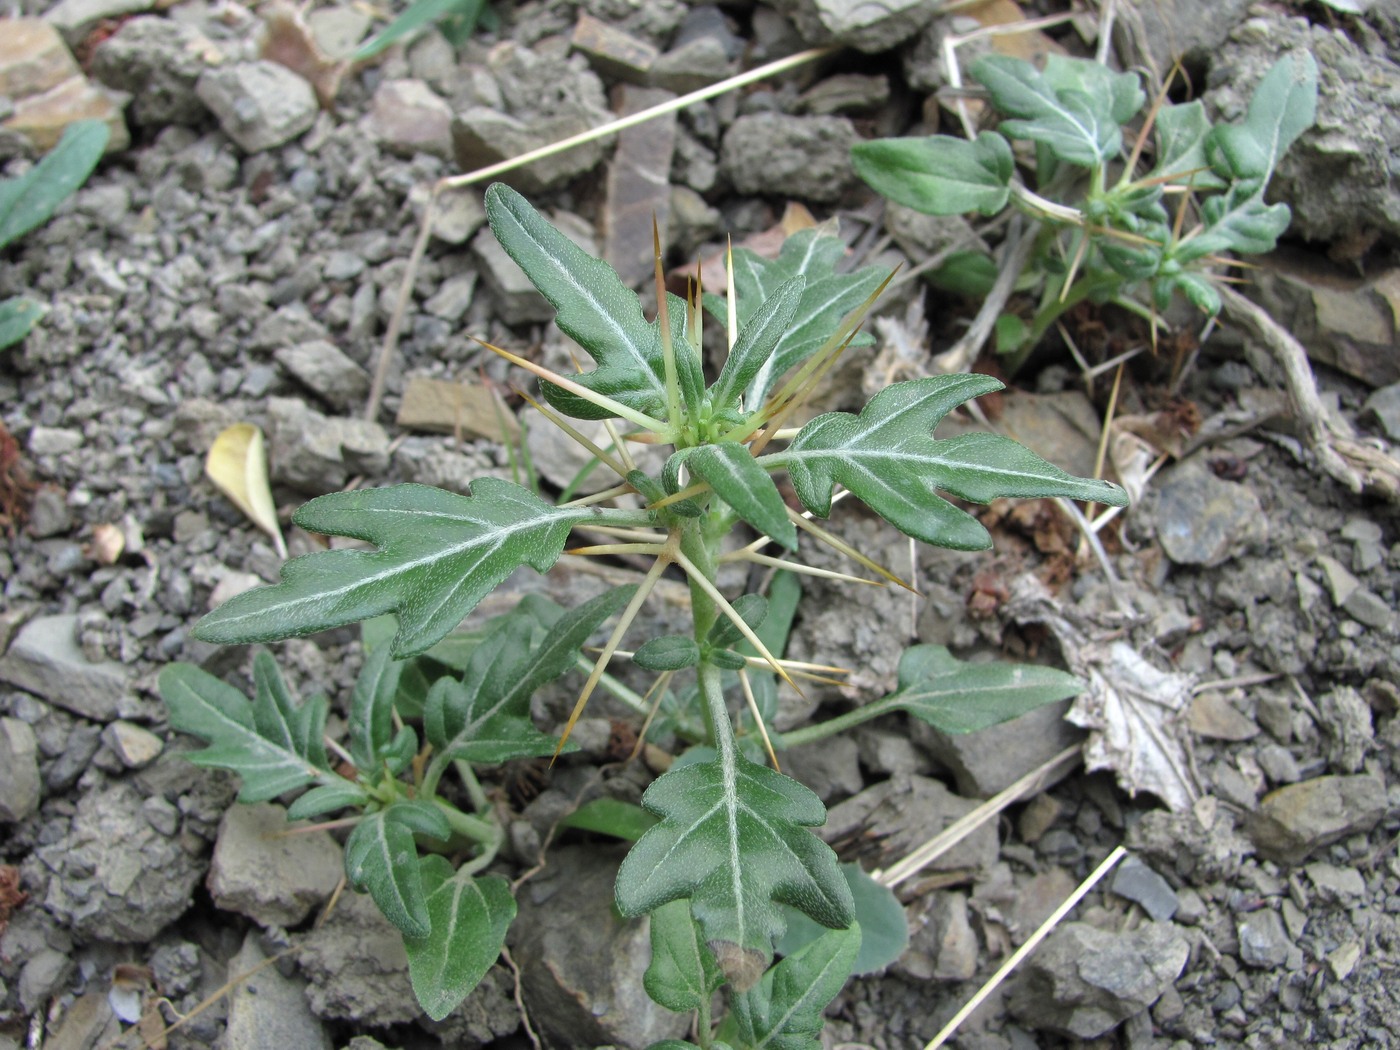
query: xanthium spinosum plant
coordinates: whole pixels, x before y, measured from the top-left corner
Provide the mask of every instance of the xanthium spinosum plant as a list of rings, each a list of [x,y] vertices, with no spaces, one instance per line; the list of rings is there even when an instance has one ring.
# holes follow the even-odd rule
[[[845,348],[862,339],[857,326],[883,283],[876,270],[836,273],[843,242],[814,229],[794,235],[772,262],[742,249],[731,254],[726,295],[679,298],[662,290],[658,249],[658,318],[647,321],[637,296],[503,184],[485,193],[492,232],[557,311],[557,323],[597,364],[567,377],[503,350],[496,351],[540,377],[541,411],[615,474],[613,487],[556,505],[512,482],[482,477],[466,496],[414,484],[320,496],[293,516],[306,531],[371,543],[373,548],[316,552],[285,563],[280,583],[236,596],[200,621],[196,636],[225,644],[266,642],[363,621],[367,657],[349,701],[348,766],[331,767],[324,744],[327,699],[294,700],[267,652],[255,656],[253,699],[189,664],[166,667],[159,682],[174,726],[209,742],[192,760],[240,774],[245,803],[297,793],[291,819],[352,812],[345,873],[403,934],[414,991],[428,1015],[441,1019],[467,995],[497,958],[516,908],[507,881],[489,872],[503,834],[477,771],[513,759],[560,754],[587,699],[600,684],[644,713],[650,705],[606,672],[614,658],[657,672],[658,718],[689,750],[648,788],[639,808],[604,798],[573,817],[574,823],[636,840],[615,881],[621,915],[653,918],[645,992],[668,1009],[694,1013],[702,1047],[816,1046],[822,1011],[854,969],[885,965],[903,948],[903,918],[890,893],[837,857],[811,830],[827,817],[816,794],[773,768],[775,752],[898,710],[954,733],[980,729],[1078,692],[1076,679],[1052,668],[961,662],[940,646],[916,645],[902,657],[895,692],[828,722],[768,734],[780,680],[819,679],[831,669],[781,658],[805,566],[761,551],[769,542],[795,553],[803,531],[891,581],[892,574],[809,519],[827,517],[839,487],[912,538],[967,551],[991,545],[977,520],[937,493],[985,504],[995,498],[1055,496],[1123,505],[1124,491],[1108,482],[1073,477],[1010,440],[983,432],[936,440],[932,431],[953,408],[1001,384],[980,374],[929,377],[888,386],[857,413],[827,412],[796,428],[787,425]],[[613,588],[571,610],[529,595],[510,612],[464,633],[457,628],[484,596],[522,564],[547,573],[579,527],[592,537],[572,555],[649,555],[653,566],[635,586]],[[693,630],[619,648],[639,609],[667,569],[689,581]],[[531,694],[575,667],[589,672],[561,737],[541,731],[530,719]],[[724,594],[716,579],[724,562],[779,569],[766,593]],[[728,337],[728,359],[708,386],[702,365],[701,326],[706,309],[720,318]],[[635,468],[628,439],[671,447],[664,469],[652,476]],[[600,446],[570,420],[604,420],[612,439]],[[774,478],[785,473],[806,513],[790,508]],[[734,550],[722,544],[742,524],[760,538]],[[580,650],[616,617],[594,662]],[[726,988],[726,1016],[711,1018],[711,998]]]
[[[1031,318],[1008,312],[998,320],[997,345],[1014,372],[1060,316],[1081,301],[1114,302],[1152,320],[1180,292],[1199,309],[1215,315],[1222,305],[1210,269],[1230,264],[1224,253],[1255,254],[1272,251],[1292,216],[1286,203],[1266,204],[1264,192],[1283,154],[1314,121],[1318,87],[1316,62],[1304,49],[1281,57],[1257,86],[1242,121],[1212,126],[1199,100],[1173,105],[1158,97],[1136,137],[1126,138],[1122,126],[1136,119],[1148,101],[1136,72],[1117,73],[1094,61],[1050,55],[1042,72],[1025,60],[992,54],[976,60],[970,69],[1002,121],[971,140],[945,135],[867,141],[853,148],[853,166],[870,187],[892,200],[928,214],[999,213],[1011,205],[1036,223],[1034,247],[1019,289],[1040,294]],[[958,288],[989,287],[996,274],[991,258],[966,251],[950,257],[942,272]],[[1019,179],[1013,140],[1033,146],[1034,192]],[[1155,127],[1157,144],[1152,168],[1139,172],[1150,130]],[[1145,305],[1132,296],[1139,287],[1148,291]]]

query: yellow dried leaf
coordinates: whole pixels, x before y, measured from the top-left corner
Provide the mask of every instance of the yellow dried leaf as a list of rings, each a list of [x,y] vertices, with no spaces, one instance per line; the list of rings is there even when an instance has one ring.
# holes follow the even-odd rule
[[[255,524],[273,538],[278,554],[285,559],[287,554],[269,484],[264,440],[261,430],[253,424],[239,423],[224,430],[215,440],[206,458],[205,471],[207,477]]]

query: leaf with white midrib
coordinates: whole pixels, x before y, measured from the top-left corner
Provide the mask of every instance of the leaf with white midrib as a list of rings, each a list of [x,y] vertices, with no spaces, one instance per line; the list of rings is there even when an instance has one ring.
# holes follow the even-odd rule
[[[816,941],[783,960],[756,986],[731,998],[731,1013],[719,1033],[751,1050],[819,1050],[824,1008],[838,995],[850,976],[861,941],[860,927],[853,923],[849,928],[829,931]]]
[[[771,476],[757,462],[746,446],[733,442],[717,442],[691,449],[684,462],[692,473],[709,483],[714,492],[744,521],[790,550],[797,550],[797,530],[787,515],[786,506]]]
[[[767,960],[786,923],[775,902],[793,905],[824,926],[841,927],[852,921],[851,893],[830,849],[807,829],[825,822],[825,808],[810,790],[777,772],[746,760],[729,741],[711,762],[697,763],[663,774],[643,795],[643,807],[664,819],[645,834],[624,859],[616,884],[617,904],[624,915],[637,917],[673,900],[686,898],[711,947],[724,943]]]
[[[421,485],[402,485],[326,495],[305,504],[293,520],[308,531],[363,540],[376,544],[378,551],[334,550],[305,555],[283,564],[280,583],[243,592],[202,618],[194,634],[204,640],[228,645],[301,636],[395,611],[400,626],[390,648],[397,658],[423,652],[457,626],[485,595],[522,563],[545,573],[560,556],[571,526],[592,516],[588,508],[561,509],[551,506],[526,489],[500,479],[482,478],[474,483],[469,497]]]
[[[353,887],[368,891],[385,917],[407,937],[426,937],[431,929],[423,882],[417,861],[415,832],[444,840],[450,837],[450,828],[439,812],[436,822],[430,815],[436,812],[430,803],[400,802],[366,816],[355,826],[346,842],[344,857],[346,877]]]
[[[999,381],[982,375],[931,376],[889,386],[876,395],[857,416],[845,412],[828,413],[807,422],[785,451],[761,457],[758,462],[767,468],[786,467],[802,505],[821,517],[829,516],[835,484],[842,484],[877,513],[906,534],[938,546],[975,551],[990,546],[990,536],[976,520],[935,493],[938,488],[979,504],[1001,497],[1063,497],[1123,506],[1127,494],[1111,483],[1071,476],[1013,441],[996,435],[973,433],[942,440],[932,438],[932,430],[950,410],[969,398],[1003,388]]]
[[[242,802],[263,801],[303,787],[321,785],[349,785],[328,769],[321,737],[327,710],[325,698],[313,698],[297,709],[270,656],[261,652],[255,660],[256,696],[252,703],[239,691],[191,664],[173,663],[161,670],[157,686],[170,712],[171,727],[204,739],[210,746],[187,757],[198,766],[228,769],[243,778],[239,796]],[[263,726],[273,731],[271,738],[263,732]]]
[[[418,861],[431,929],[425,937],[404,937],[412,989],[425,1012],[436,1021],[445,1018],[478,984],[502,952],[507,931],[516,914],[516,903],[506,879],[495,875],[475,876],[453,871],[447,859],[432,854]]]

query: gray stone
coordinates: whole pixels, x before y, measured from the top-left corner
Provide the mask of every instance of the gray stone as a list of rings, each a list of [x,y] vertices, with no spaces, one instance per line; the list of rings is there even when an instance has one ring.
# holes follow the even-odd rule
[[[74,613],[35,618],[23,626],[0,662],[0,679],[85,718],[100,722],[113,721],[127,705],[135,706],[138,702],[131,692],[131,673],[128,668],[111,661],[89,662],[78,641],[79,617]]]
[[[27,1013],[33,1013],[44,1008],[50,998],[59,991],[72,973],[73,963],[68,954],[49,947],[44,947],[26,958],[19,977],[18,988],[20,1007]]]
[[[958,792],[968,798],[990,798],[1065,749],[1083,740],[1085,733],[1064,719],[1071,702],[1066,701],[1039,707],[1017,718],[974,733],[949,734],[917,722],[913,729],[913,737],[953,774]],[[1067,769],[1054,780],[1045,784],[1046,789],[1072,771]]]
[[[1306,865],[1305,872],[1320,896],[1326,901],[1348,905],[1361,899],[1366,895],[1367,889],[1365,882],[1358,870],[1352,867],[1343,868],[1326,862],[1315,862]]]
[[[357,418],[327,417],[310,409],[299,399],[271,398],[267,404],[271,445],[271,471],[274,479],[311,494],[320,494],[341,488],[354,474],[379,475],[387,468],[389,459],[389,437],[380,425]]]
[[[447,189],[439,193],[433,214],[431,232],[434,238],[455,245],[465,244],[478,229],[485,223],[486,217],[479,190],[473,186],[455,190]],[[409,200],[416,217],[420,222],[432,189],[425,184],[420,184],[410,191]]]
[[[1396,631],[1396,617],[1395,610],[1381,598],[1369,589],[1359,588],[1348,597],[1342,608],[1349,616],[1368,627],[1388,635],[1394,635]]]
[[[314,908],[330,896],[343,873],[342,848],[324,831],[291,834],[284,807],[269,802],[255,805],[237,805],[230,808],[221,821],[207,884],[216,907],[245,915],[266,926],[294,926],[300,924]]]
[[[74,451],[85,443],[81,431],[75,429],[40,426],[35,426],[30,431],[27,443],[29,452],[36,456],[60,455]]]
[[[0,720],[0,822],[20,822],[36,812],[40,801],[41,787],[38,764],[37,740],[32,727],[20,719],[6,717]]]
[[[124,720],[118,720],[108,725],[103,732],[101,739],[127,769],[139,769],[155,760],[164,749],[164,742],[159,736],[140,726]]]
[[[840,74],[820,80],[800,97],[799,104],[804,112],[814,115],[853,115],[877,111],[888,103],[890,96],[890,86],[888,78],[882,75]]]
[[[236,982],[229,994],[227,1028],[218,1046],[219,1050],[265,1050],[273,1047],[330,1050],[332,1045],[321,1023],[311,1012],[305,996],[305,980],[284,977],[275,966],[261,966],[267,957],[258,945],[257,931],[249,931],[241,949],[229,963],[229,975],[252,975]]]
[[[145,942],[183,914],[191,904],[193,890],[208,862],[193,855],[179,842],[156,833],[141,813],[141,796],[128,784],[118,783],[109,788],[82,796],[68,834],[52,845],[40,847],[35,854],[52,875],[43,904],[48,911],[70,925],[74,933],[82,938],[119,942]]]
[[[1130,1017],[1150,1008],[1177,979],[1190,956],[1189,942],[1172,923],[1152,922],[1122,935],[1106,932],[1078,921],[1059,925],[1023,966],[1021,975],[1007,998],[1010,1013],[1032,1029],[1053,1031],[1082,1039],[1094,1039]]]
[[[1379,779],[1366,775],[1321,777],[1280,788],[1263,798],[1248,827],[1248,833],[1260,855],[1280,863],[1298,864],[1316,850],[1354,834],[1370,831],[1387,811],[1386,787]]]
[[[966,895],[953,891],[940,891],[921,898],[907,908],[907,917],[911,932],[909,946],[897,964],[899,970],[916,980],[964,981],[975,975],[978,958],[978,940],[970,924]]]
[[[518,916],[511,929],[511,951],[522,972],[521,991],[528,1014],[548,1045],[591,1046],[646,1046],[663,1039],[681,1037],[689,1021],[636,994],[650,958],[648,924],[619,919],[615,912],[613,886],[621,852],[571,846],[551,851],[550,864],[521,894]],[[558,908],[567,901],[571,921],[559,922]]]
[[[311,85],[287,68],[269,61],[233,63],[208,69],[200,76],[197,86],[198,97],[215,115],[225,133],[245,152],[255,153],[287,143],[309,129],[315,121],[319,108]]]
[[[1270,969],[1284,965],[1292,945],[1279,913],[1269,908],[1263,908],[1248,915],[1238,923],[1237,930],[1241,960],[1247,965],[1255,968]]]
[[[1119,11],[1118,38],[1124,45],[1141,49],[1144,53],[1139,56],[1161,77],[1165,77],[1175,60],[1180,57],[1194,63],[1208,63],[1233,29],[1240,23],[1253,0],[1130,0]]]
[[[1379,425],[1382,431],[1391,441],[1400,442],[1400,383],[1393,383],[1374,391],[1367,399],[1364,406],[1365,413]]]
[[[66,534],[73,528],[72,516],[67,504],[66,494],[59,488],[44,484],[35,493],[30,507],[27,528],[30,535],[37,539],[49,538]]]
[[[1209,739],[1239,742],[1251,739],[1260,733],[1259,726],[1237,710],[1220,691],[1209,690],[1194,697],[1188,712],[1187,723],[1192,732],[1199,736]]]
[[[1272,783],[1279,785],[1295,783],[1302,778],[1301,770],[1296,759],[1286,747],[1278,744],[1268,744],[1258,749],[1255,756],[1257,763]]]
[[[876,862],[880,866],[904,856],[971,811],[978,803],[953,794],[939,781],[920,776],[894,776],[831,808],[826,825],[816,830],[830,844],[858,843],[876,850]],[[968,836],[929,864],[925,871],[986,871],[995,863],[998,853],[997,832],[992,823],[983,823]]]
[[[88,28],[101,20],[118,18],[151,10],[155,5],[153,0],[62,0],[47,11],[46,20],[57,29],[72,43],[76,43]]]
[[[279,364],[289,372],[302,384],[339,411],[351,411],[361,406],[369,390],[370,378],[365,370],[333,344],[322,339],[279,349],[274,355]]]
[[[849,119],[841,117],[791,116],[775,113],[761,113],[739,117],[725,134],[721,149],[721,164],[738,193],[756,195],[788,196],[820,202],[836,201],[854,182],[849,154],[859,137]]]
[[[1319,722],[1325,736],[1324,751],[1331,767],[1345,773],[1356,773],[1361,771],[1366,757],[1374,745],[1374,731],[1370,706],[1356,689],[1348,686],[1340,686],[1320,697],[1318,702]]]
[[[412,79],[392,79],[381,82],[371,101],[369,124],[374,133],[390,150],[409,155],[422,151],[447,159],[451,157],[453,146],[451,107],[423,81]]]
[[[1253,490],[1241,483],[1224,481],[1214,475],[1201,459],[1191,459],[1174,468],[1160,490],[1157,527],[1158,537],[1168,558],[1178,564],[1214,567],[1237,555],[1250,545],[1263,542],[1267,538],[1268,520]]]
[[[612,163],[608,166],[603,231],[603,257],[629,286],[638,286],[649,279],[654,271],[653,229],[660,229],[661,243],[667,244],[671,195],[669,181],[676,136],[677,117],[671,113],[636,128],[624,130],[618,136]],[[675,96],[666,91],[622,85],[617,90],[620,117],[628,116],[666,101]]]
[[[139,17],[126,22],[117,32],[98,47],[93,58],[92,73],[110,87],[130,93],[132,101],[129,111],[134,124],[161,127],[173,124],[198,124],[208,111],[196,93],[196,84],[209,58],[219,56],[216,47],[193,26],[163,17]]]
[[[471,305],[477,280],[477,274],[473,271],[449,277],[424,304],[424,309],[434,316],[453,323],[460,321]]]
[[[733,70],[732,62],[723,43],[715,38],[698,38],[659,55],[650,67],[646,82],[653,87],[679,94],[695,91],[729,76]]]
[[[1400,196],[1394,193],[1394,158],[1400,151],[1400,108],[1394,104],[1400,89],[1400,65],[1381,48],[1365,49],[1342,28],[1262,11],[1236,26],[1227,43],[1213,54],[1204,100],[1214,119],[1236,120],[1246,112],[1246,101],[1261,78],[1282,54],[1303,48],[1310,50],[1318,65],[1319,87],[1316,121],[1284,155],[1269,186],[1269,198],[1288,202],[1292,212],[1292,233],[1312,241],[1333,242],[1354,236],[1364,244],[1377,233],[1391,237],[1400,236]]]
[[[846,797],[856,794],[864,786],[860,767],[858,745],[850,735],[839,735],[810,746],[799,747],[783,753],[781,759],[785,772],[812,790],[826,803],[838,797]]]
[[[871,3],[867,0],[780,0],[774,5],[791,19],[806,41],[812,44],[838,44],[869,53],[886,51],[907,40],[924,28],[944,5],[936,0],[883,0],[879,3]]]
[[[1111,886],[1113,892],[1120,896],[1138,903],[1151,918],[1157,921],[1169,920],[1175,915],[1179,907],[1179,901],[1176,894],[1164,878],[1138,858],[1130,856],[1122,861],[1115,870]]]

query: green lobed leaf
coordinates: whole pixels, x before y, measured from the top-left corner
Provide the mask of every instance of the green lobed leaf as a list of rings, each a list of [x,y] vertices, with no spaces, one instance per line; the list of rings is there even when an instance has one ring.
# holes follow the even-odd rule
[[[1206,139],[1206,153],[1217,173],[1228,179],[1256,181],[1261,193],[1288,147],[1315,122],[1318,85],[1317,64],[1309,51],[1299,50],[1281,57],[1257,85],[1251,98],[1245,119],[1241,123],[1215,126]]]
[[[751,1050],[820,1050],[824,1008],[838,995],[848,979],[861,942],[861,928],[853,923],[848,929],[827,931],[821,938],[780,962],[755,987],[730,997],[730,1014],[718,1034]]]
[[[928,377],[892,385],[879,392],[857,416],[842,412],[824,414],[806,424],[785,451],[760,458],[761,465],[785,466],[801,502],[816,515],[828,517],[835,484],[841,484],[905,534],[935,545],[964,550],[986,549],[992,541],[978,521],[934,493],[937,488],[980,504],[1004,496],[1031,497],[1059,496],[1121,506],[1128,500],[1122,488],[1107,482],[1073,477],[1008,438],[977,432],[943,440],[932,439],[931,431],[950,410],[970,398],[1002,388],[1000,381],[979,374]]]
[[[805,276],[800,273],[776,287],[747,317],[715,383],[710,390],[714,411],[720,411],[737,407],[744,392],[775,351],[783,337],[789,330],[807,283]]]
[[[651,961],[644,975],[643,983],[648,995],[657,1003],[674,1012],[681,1013],[695,1010],[706,1004],[724,981],[724,976],[710,950],[704,943],[686,901],[677,900],[661,906],[651,913],[650,926]]]
[[[7,349],[24,339],[47,310],[44,305],[26,297],[13,297],[0,302],[0,350]]]
[[[794,780],[745,759],[730,744],[709,761],[672,769],[652,783],[643,797],[643,806],[663,819],[630,850],[619,871],[615,891],[620,912],[634,918],[675,900],[689,898],[693,914],[728,978],[739,987],[753,980],[755,960],[766,963],[786,923],[778,904],[790,904],[824,925],[839,928],[851,922],[852,904],[849,889],[830,848],[807,829],[825,822],[825,809],[815,794]]]
[[[1157,163],[1148,178],[1174,177],[1173,181],[1179,185],[1188,185],[1199,190],[1221,189],[1227,185],[1211,168],[1205,152],[1205,142],[1212,128],[1201,101],[1194,100],[1189,102],[1175,105],[1165,105],[1160,108],[1156,120],[1158,150]]]
[[[599,626],[628,602],[635,588],[616,587],[561,615],[538,644],[532,644],[536,621],[525,612],[503,617],[473,653],[461,680],[446,677],[433,684],[428,696],[424,724],[425,735],[437,753],[473,762],[500,762],[515,758],[553,754],[557,741],[536,728],[530,717],[530,699],[534,692],[572,667],[579,649]]]
[[[353,829],[345,845],[344,862],[347,879],[356,889],[367,890],[386,918],[407,937],[426,937],[432,932],[424,884],[417,858],[416,832],[445,842],[452,834],[445,816],[431,803],[416,801],[397,801],[383,810],[366,815]]]
[[[67,125],[58,143],[25,174],[16,178],[0,180],[0,250],[48,220],[60,204],[84,184],[101,158],[110,138],[110,128],[101,120],[83,120]]]
[[[648,640],[633,653],[633,662],[644,669],[656,672],[675,671],[694,666],[700,660],[700,649],[694,639],[685,635],[668,635]]]
[[[388,646],[380,646],[367,656],[351,695],[349,724],[351,757],[360,771],[367,774],[375,772],[381,753],[392,741],[394,732],[392,718],[394,704],[405,661],[394,660]]]
[[[770,261],[745,248],[733,250],[736,315],[742,330],[759,309],[787,281],[801,275],[806,282],[789,327],[744,392],[745,408],[756,410],[786,372],[818,351],[846,316],[865,301],[886,276],[878,267],[866,267],[847,275],[835,272],[846,251],[844,241],[820,227],[801,231],[786,239],[777,259]],[[719,318],[727,315],[722,297],[706,295],[706,307]],[[859,332],[849,345],[857,347],[873,344],[873,337]]]
[[[1212,254],[1231,251],[1247,254],[1257,254],[1272,251],[1291,220],[1291,210],[1283,203],[1267,204],[1257,195],[1252,195],[1241,201],[1233,193],[1209,198],[1202,205],[1202,216],[1206,226],[1199,234],[1175,246],[1171,252],[1172,258],[1184,263]]]
[[[1120,123],[1114,119],[1114,108],[1122,104],[1113,86],[1085,81],[1078,87],[1065,86],[1058,88],[1026,61],[1006,56],[987,54],[972,64],[971,74],[986,87],[997,109],[1015,119],[1004,120],[999,129],[1009,137],[1026,139],[1046,145],[1062,161],[1084,167],[1098,167],[1120,154],[1122,143]]]
[[[481,478],[473,484],[470,497],[413,484],[330,494],[310,501],[297,511],[293,520],[307,531],[355,538],[377,544],[377,551],[341,550],[312,553],[283,564],[280,583],[241,593],[204,617],[193,632],[202,640],[225,644],[259,642],[309,634],[394,611],[400,624],[390,649],[397,658],[422,653],[458,625],[479,601],[522,563],[545,573],[561,554],[571,526],[592,516],[588,508],[557,509],[522,487],[496,478]]]
[[[507,880],[499,876],[474,876],[460,871],[454,872],[450,863],[441,856],[429,855],[416,862],[426,896],[426,910],[431,930],[424,936],[405,936],[404,942],[413,992],[426,1013],[435,1021],[441,1021],[475,988],[500,955],[509,925],[516,916],[516,903]]]
[[[944,135],[916,138],[882,139],[859,143],[851,150],[855,172],[880,195],[930,215],[955,215],[974,211],[991,216],[1005,208],[1010,196],[1009,184],[1014,172],[1014,156],[1004,136],[987,130],[971,141]]]
[[[302,795],[288,807],[287,816],[289,820],[307,819],[348,808],[363,807],[369,800],[369,796],[360,785],[345,781],[315,787]]]
[[[605,834],[625,841],[636,842],[657,822],[655,817],[636,804],[609,797],[600,797],[592,800],[577,808],[560,823],[562,827]]]
[[[329,771],[322,740],[328,702],[321,696],[298,706],[283,682],[271,655],[259,653],[255,660],[255,696],[251,704],[240,691],[192,665],[177,662],[162,669],[157,685],[170,712],[171,727],[204,739],[210,746],[187,757],[198,766],[228,769],[243,778],[238,798],[244,802],[265,801],[292,790],[315,785],[347,785],[346,781]]]
[[[695,475],[707,482],[716,494],[744,521],[791,551],[797,549],[797,529],[787,515],[786,505],[771,476],[755,459],[747,446],[734,442],[717,442],[684,450],[686,467]]]
[[[599,364],[597,370],[571,377],[574,381],[655,418],[664,418],[667,403],[664,358],[659,325],[645,320],[639,300],[606,262],[592,257],[544,219],[520,194],[497,182],[485,194],[486,215],[498,242],[557,311],[557,327],[577,342]],[[677,368],[694,374],[680,377],[682,387],[703,388],[697,359],[684,349],[684,302],[672,296],[669,301]],[[546,382],[541,389],[558,409],[580,418],[607,418],[613,414]]]
[[[1045,83],[1055,92],[1070,90],[1086,93],[1107,106],[1111,119],[1121,126],[1132,119],[1146,103],[1146,97],[1139,75],[1133,72],[1116,73],[1103,63],[1088,59],[1070,57],[1052,53],[1047,55],[1042,75]]]
[[[891,889],[875,881],[857,863],[842,863],[841,869],[852,891],[855,919],[861,930],[860,949],[852,964],[852,975],[861,976],[875,973],[894,963],[908,947],[910,934],[903,907]],[[783,955],[792,955],[829,932],[794,910],[790,909],[788,930],[777,945],[777,951]]]
[[[901,710],[944,732],[960,734],[983,729],[1021,716],[1038,707],[1076,696],[1083,690],[1083,683],[1070,674],[1054,668],[1001,662],[973,663],[958,660],[942,645],[915,645],[902,654],[898,672],[898,688],[881,699],[858,709],[863,721]]]

